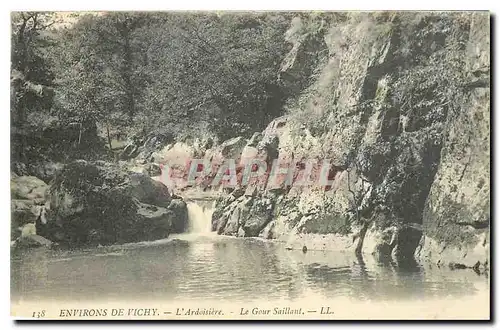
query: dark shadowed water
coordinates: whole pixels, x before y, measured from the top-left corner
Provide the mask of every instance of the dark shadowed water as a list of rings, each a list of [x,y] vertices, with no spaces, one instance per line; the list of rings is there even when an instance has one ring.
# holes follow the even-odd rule
[[[379,265],[369,255],[364,261],[356,259],[349,253],[340,253],[312,251],[307,252],[286,250],[283,245],[261,240],[226,237],[207,233],[177,235],[165,240],[82,250],[35,250],[12,253],[11,279],[12,302],[30,300],[59,298],[67,300],[94,299],[98,300],[147,299],[167,299],[198,300],[207,298],[242,302],[266,299],[284,299],[292,301],[312,292],[323,297],[351,297],[362,300],[394,300],[425,299],[435,297],[466,297],[488,288],[488,279],[484,276],[478,276],[472,270],[424,269],[417,266]]]

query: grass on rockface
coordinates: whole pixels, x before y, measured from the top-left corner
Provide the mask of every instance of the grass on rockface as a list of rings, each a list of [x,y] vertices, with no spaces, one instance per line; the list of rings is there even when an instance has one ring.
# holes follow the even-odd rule
[[[345,235],[351,233],[350,223],[347,216],[345,216],[338,214],[318,214],[314,216],[303,225],[302,232],[305,233],[322,234],[320,235],[331,234],[338,234]]]

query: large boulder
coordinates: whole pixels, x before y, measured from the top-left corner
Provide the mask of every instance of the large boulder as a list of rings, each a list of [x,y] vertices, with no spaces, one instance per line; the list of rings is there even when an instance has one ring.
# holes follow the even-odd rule
[[[21,233],[21,228],[28,224],[35,224],[41,215],[43,209],[43,205],[38,205],[32,200],[20,200],[16,199],[11,201],[11,239],[17,238]]]
[[[58,171],[62,169],[63,165],[62,163],[46,162],[35,163],[27,166],[29,173],[49,184],[51,180],[55,177],[55,175]]]
[[[47,190],[48,186],[45,182],[38,178],[34,176],[15,176],[11,178],[11,199],[20,199],[29,200],[44,199],[46,190]]]
[[[157,205],[163,207],[168,207],[170,203],[171,199],[169,192],[166,186],[162,183],[158,181],[152,180],[149,176],[139,173],[130,173],[128,177],[127,185],[122,188],[126,194],[138,199],[139,201],[150,204]]]
[[[13,247],[20,248],[25,248],[44,247],[48,248],[53,247],[54,243],[47,239],[41,236],[34,234],[30,234],[32,235],[27,235],[19,237],[15,242],[14,241]]]
[[[45,195],[48,188],[47,184],[38,178],[33,176],[19,176],[13,175],[11,178],[11,239],[13,240],[20,236],[22,227],[28,224],[35,224],[40,217],[43,211],[43,205],[45,202]]]
[[[172,199],[168,208],[169,211],[173,212],[172,223],[172,233],[181,233],[186,231],[188,226],[188,221],[187,206],[185,202],[181,199]]]
[[[34,223],[28,223],[22,227],[21,232],[21,236],[19,237],[11,243],[11,247],[18,248],[36,248],[40,247],[51,248],[54,244],[53,242],[39,235],[37,235],[36,226]]]
[[[39,217],[41,212],[42,206],[37,204],[32,200],[20,200],[14,199],[16,200],[11,200],[11,214],[18,224],[23,225],[29,223],[34,223]]]
[[[48,192],[49,208],[47,214],[47,225],[43,226],[41,233],[50,239],[70,245],[105,244],[132,242],[165,238],[173,231],[172,223],[182,221],[187,222],[187,215],[179,211],[182,206],[175,206],[177,213],[169,209],[172,200],[168,190],[162,183],[153,180],[145,175],[131,172],[114,164],[102,162],[89,162],[81,160],[67,164],[56,176]]]

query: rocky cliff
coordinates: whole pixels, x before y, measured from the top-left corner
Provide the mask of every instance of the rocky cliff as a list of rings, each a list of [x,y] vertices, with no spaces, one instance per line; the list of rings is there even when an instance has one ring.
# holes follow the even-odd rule
[[[267,184],[238,189],[219,199],[213,217],[213,229],[224,235],[257,236],[285,241],[292,248],[334,249],[349,250],[401,261],[415,258],[439,264],[460,263],[478,268],[488,267],[490,206],[490,155],[489,14],[483,13],[336,13],[296,16],[286,36],[292,47],[282,66],[278,79],[290,92],[287,115],[272,122],[262,134],[256,134],[243,149],[240,160],[249,155],[265,159],[329,161],[332,166],[328,174],[333,183],[329,186],[271,186]],[[298,165],[297,174],[306,170]]]

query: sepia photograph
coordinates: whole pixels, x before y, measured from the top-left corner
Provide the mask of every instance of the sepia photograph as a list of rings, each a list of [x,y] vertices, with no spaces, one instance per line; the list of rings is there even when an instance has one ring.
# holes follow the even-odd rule
[[[490,158],[490,35],[493,15],[486,11],[169,11],[11,11],[10,19],[10,316],[17,320],[491,320],[490,302]]]

